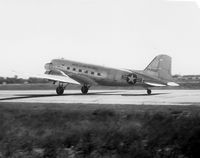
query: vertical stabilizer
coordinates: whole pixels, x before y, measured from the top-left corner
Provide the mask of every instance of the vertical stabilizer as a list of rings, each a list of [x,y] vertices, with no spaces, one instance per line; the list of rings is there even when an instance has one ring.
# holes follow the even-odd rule
[[[160,55],[156,56],[148,66],[144,69],[144,73],[145,73],[154,77],[161,79],[161,80],[170,81],[172,80],[171,71],[171,57],[167,55]]]

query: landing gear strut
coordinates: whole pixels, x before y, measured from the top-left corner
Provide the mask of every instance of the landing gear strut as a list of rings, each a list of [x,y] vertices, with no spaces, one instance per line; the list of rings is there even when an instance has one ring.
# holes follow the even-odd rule
[[[147,89],[147,94],[150,95],[151,95],[151,91],[152,93],[151,89]]]
[[[81,88],[82,95],[83,94],[87,94],[89,89],[89,87],[85,85]]]
[[[68,85],[69,84],[60,83],[59,81],[58,86],[56,89],[56,93],[59,95],[63,95],[65,89]],[[54,82],[54,84],[55,84],[55,83]]]

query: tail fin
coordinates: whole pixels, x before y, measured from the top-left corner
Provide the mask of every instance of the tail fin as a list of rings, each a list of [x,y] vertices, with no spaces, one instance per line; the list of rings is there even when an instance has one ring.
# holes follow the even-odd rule
[[[144,70],[145,74],[146,72],[147,74],[160,79],[166,81],[171,81],[173,80],[171,74],[171,57],[167,55],[159,55],[155,57],[152,61]]]

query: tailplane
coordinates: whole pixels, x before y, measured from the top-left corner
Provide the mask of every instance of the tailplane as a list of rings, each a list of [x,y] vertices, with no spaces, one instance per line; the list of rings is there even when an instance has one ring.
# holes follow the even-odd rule
[[[173,81],[171,74],[171,57],[167,55],[160,55],[156,56],[148,66],[144,69],[144,73],[145,73],[152,76],[165,81]]]

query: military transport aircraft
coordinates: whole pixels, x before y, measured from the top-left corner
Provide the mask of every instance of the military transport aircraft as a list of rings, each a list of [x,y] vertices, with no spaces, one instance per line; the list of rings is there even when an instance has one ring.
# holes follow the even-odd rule
[[[46,73],[39,77],[59,83],[56,91],[58,95],[62,95],[65,89],[68,84],[77,84],[82,86],[81,90],[82,94],[87,94],[90,87],[98,85],[107,86],[141,86],[147,90],[147,94],[151,94],[151,87],[164,86],[179,86],[173,80],[171,74],[171,58],[167,55],[157,55],[153,60],[144,70],[118,69],[89,64],[78,62],[62,59],[54,59],[49,63],[45,64]]]

